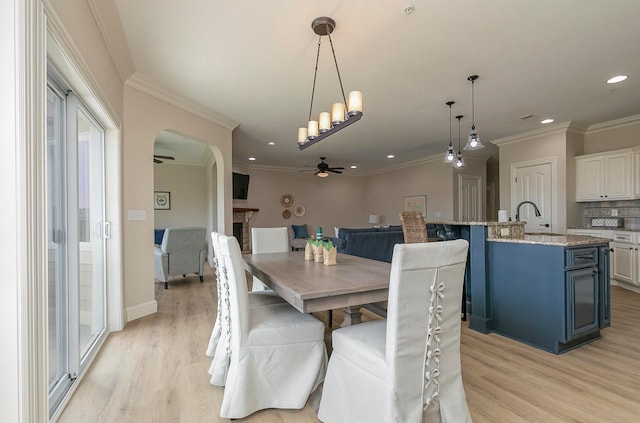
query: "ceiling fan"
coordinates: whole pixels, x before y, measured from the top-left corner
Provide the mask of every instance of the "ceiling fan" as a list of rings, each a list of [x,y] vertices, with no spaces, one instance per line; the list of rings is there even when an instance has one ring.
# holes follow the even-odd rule
[[[320,177],[326,177],[330,174],[328,172],[339,174],[343,173],[344,167],[331,167],[324,161],[327,157],[320,157],[321,161],[321,162],[317,164],[317,170],[314,174]]]
[[[175,157],[171,156],[162,155],[158,155],[154,154],[153,157],[154,164],[155,163],[163,163],[163,160],[175,160]]]

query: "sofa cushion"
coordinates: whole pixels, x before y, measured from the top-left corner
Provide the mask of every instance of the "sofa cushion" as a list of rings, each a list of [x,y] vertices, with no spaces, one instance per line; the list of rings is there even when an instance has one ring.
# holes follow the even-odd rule
[[[309,236],[306,224],[302,224],[304,225],[291,225],[294,232],[294,238],[300,238],[304,239],[309,238]]]
[[[162,243],[162,240],[164,235],[165,229],[154,229],[154,244],[159,245],[163,244]]]

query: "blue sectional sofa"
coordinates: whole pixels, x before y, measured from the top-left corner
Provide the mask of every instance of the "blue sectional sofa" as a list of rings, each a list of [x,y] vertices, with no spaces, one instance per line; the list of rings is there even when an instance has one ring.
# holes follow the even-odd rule
[[[331,238],[339,253],[343,253],[372,259],[387,262],[391,262],[393,252],[393,248],[395,244],[404,242],[404,237],[401,225],[393,225],[393,226],[374,228],[341,228],[339,229],[337,238]],[[428,237],[436,237],[435,225],[427,225]]]

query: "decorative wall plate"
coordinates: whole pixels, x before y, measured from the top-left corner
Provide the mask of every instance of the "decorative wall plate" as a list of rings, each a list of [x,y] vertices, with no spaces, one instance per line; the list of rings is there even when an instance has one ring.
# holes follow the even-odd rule
[[[302,205],[296,205],[293,210],[295,216],[300,217],[304,216],[304,215],[306,211],[304,206]]]
[[[287,209],[284,209],[282,213],[282,217],[285,219],[289,219],[291,216],[291,211]]]
[[[284,194],[280,199],[282,206],[286,207],[290,207],[293,203],[293,197],[289,194]]]

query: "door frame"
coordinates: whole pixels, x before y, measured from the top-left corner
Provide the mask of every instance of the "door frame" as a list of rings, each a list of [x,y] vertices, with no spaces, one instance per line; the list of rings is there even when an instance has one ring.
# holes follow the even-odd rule
[[[559,224],[559,210],[557,182],[557,156],[542,158],[519,162],[511,163],[510,168],[510,210],[514,218],[517,205],[516,198],[516,183],[515,181],[517,170],[521,168],[547,164],[551,164],[551,199],[552,203],[551,212],[551,222],[550,231],[552,234]]]

